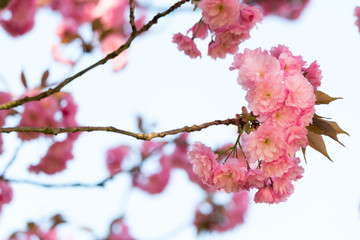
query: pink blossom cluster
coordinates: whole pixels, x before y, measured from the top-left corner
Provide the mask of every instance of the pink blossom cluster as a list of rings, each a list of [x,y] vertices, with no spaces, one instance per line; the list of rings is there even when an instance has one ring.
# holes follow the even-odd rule
[[[224,232],[229,230],[244,222],[244,218],[249,204],[249,197],[245,191],[234,193],[231,199],[230,203],[224,205],[215,203],[212,198],[208,199],[204,202],[198,205],[195,214],[194,224],[197,228],[199,233],[204,230],[211,231]]]
[[[9,239],[7,240],[28,240],[32,239],[51,240],[58,240],[60,239],[55,228],[52,228],[47,231],[43,231],[40,227],[36,225],[27,231],[23,232],[16,232],[15,234],[11,235]]]
[[[201,181],[192,170],[192,166],[188,160],[187,154],[189,145],[187,142],[188,133],[184,133],[174,140],[175,148],[170,154],[165,154],[164,149],[168,142],[144,141],[141,148],[141,162],[130,169],[124,169],[123,163],[125,158],[129,156],[130,152],[130,148],[126,146],[122,145],[108,150],[106,162],[110,176],[113,176],[121,172],[130,172],[132,176],[132,180],[133,186],[138,188],[150,194],[158,194],[164,191],[171,177],[172,169],[176,168],[183,169],[188,175],[190,180],[197,184],[206,191],[213,192],[213,189],[212,189]],[[150,173],[144,170],[142,166],[146,161],[151,161],[150,159],[158,161],[159,168],[154,172]]]
[[[21,116],[19,126],[32,127],[47,127],[51,128],[68,127],[73,127],[77,126],[76,118],[77,106],[74,101],[72,96],[68,93],[62,92],[39,101],[29,102],[24,104],[24,110]],[[64,141],[54,141],[43,158],[42,157],[38,164],[29,166],[29,171],[36,173],[43,172],[47,174],[54,174],[63,170],[66,169],[66,163],[73,158],[72,151],[74,142],[78,137],[80,133],[69,133]],[[35,139],[41,136],[52,138],[54,135],[46,135],[41,133],[31,132],[19,132],[18,137],[24,141],[27,141]],[[39,93],[39,89],[28,90],[27,96],[32,96]]]
[[[254,197],[255,202],[278,203],[286,200],[292,193],[294,188],[292,182],[302,178],[303,169],[299,164],[301,160],[294,155],[301,147],[305,148],[308,144],[306,127],[311,123],[315,111],[314,107],[316,98],[314,92],[320,84],[321,76],[321,71],[318,64],[314,62],[307,68],[301,56],[294,56],[287,47],[281,45],[272,48],[269,52],[258,48],[254,50],[245,49],[244,53],[236,54],[231,70],[238,70],[238,82],[247,93],[246,98],[248,106],[252,113],[261,124],[251,131],[245,131],[241,136],[241,149],[237,149],[237,158],[233,154],[224,161],[224,155],[215,154],[211,149],[199,142],[195,143],[189,153],[189,157],[194,171],[204,183],[217,189],[228,192],[235,192],[257,188],[258,190]]]
[[[235,54],[238,50],[239,44],[250,37],[249,32],[257,23],[262,21],[262,14],[259,8],[245,4],[246,3],[241,4],[236,0],[202,0],[198,3],[198,7],[202,10],[202,19],[186,32],[188,35],[191,31],[191,38],[180,33],[175,34],[173,37],[173,42],[177,44],[179,50],[192,58],[201,57],[201,53],[198,49],[194,41],[195,38],[206,39],[210,31],[212,41],[208,45],[208,55],[215,59],[220,58],[225,58],[227,54]]]
[[[304,9],[308,4],[310,0],[244,0],[244,2],[249,3],[256,3],[262,8],[264,16],[272,14],[292,20],[298,19]]]
[[[2,208],[4,204],[8,204],[12,200],[13,194],[12,188],[11,187],[8,182],[1,179],[0,180],[0,213],[2,210]]]
[[[115,50],[123,44],[130,35],[131,29],[129,22],[129,1],[125,0],[51,0],[44,1],[27,0],[12,0],[4,9],[0,10],[0,26],[12,36],[17,37],[27,33],[33,28],[35,21],[34,21],[38,8],[43,7],[48,7],[61,14],[62,20],[56,30],[56,34],[60,39],[62,44],[67,44],[77,39],[79,40],[85,52],[90,52],[95,44],[93,40],[100,42],[102,51],[107,54]],[[59,43],[54,43],[51,48],[54,59],[60,63],[73,65],[76,63],[61,54],[61,47]],[[146,8],[141,6],[137,1],[134,1],[137,10],[136,15],[135,24],[138,29],[143,26],[146,16]],[[79,31],[80,27],[89,23],[92,25],[93,35],[93,39],[88,42],[82,37]],[[128,59],[125,53],[113,59],[114,67],[114,71],[118,71],[126,66]]]
[[[230,202],[224,204],[216,203],[208,198],[215,196],[215,189],[203,182],[193,170],[193,166],[190,162],[188,156],[189,147],[188,138],[188,133],[182,133],[175,139],[169,142],[161,141],[144,141],[141,146],[140,153],[140,161],[130,166],[125,166],[124,162],[125,158],[129,162],[135,162],[130,159],[130,148],[123,145],[107,150],[106,165],[109,173],[112,177],[120,173],[130,173],[133,186],[150,194],[158,194],[163,192],[166,188],[169,182],[173,169],[180,169],[185,171],[191,181],[199,186],[205,192],[208,197],[198,207],[195,213],[194,225],[200,230],[215,231],[222,232],[233,228],[244,222],[244,217],[248,207],[249,199],[247,192],[240,192],[233,195]],[[142,167],[149,161],[154,165],[156,160],[159,166],[157,170],[150,172]],[[204,212],[202,206],[206,203],[210,204],[211,208]],[[115,238],[114,232],[108,236],[113,236],[115,240],[124,238]],[[176,146],[169,152],[170,144]],[[119,232],[120,236],[127,235],[123,232]],[[121,219],[121,226],[124,224]]]
[[[119,173],[124,172],[130,172],[132,175],[132,182],[134,186],[150,194],[158,194],[165,190],[171,176],[172,169],[177,168],[185,171],[191,181],[197,184],[207,192],[213,192],[214,190],[202,182],[193,171],[191,163],[188,160],[187,154],[189,146],[187,139],[188,133],[184,133],[174,140],[175,146],[174,150],[169,154],[164,154],[164,148],[169,143],[161,141],[144,141],[141,146],[140,155],[141,162],[131,167],[124,167],[124,160],[126,159],[130,161],[129,157],[130,153],[130,147],[122,145],[109,149],[106,155],[106,166],[110,176],[114,176]],[[151,173],[143,170],[142,166],[145,162],[154,160],[158,162],[159,168]]]
[[[355,25],[357,26],[359,31],[360,31],[360,7],[358,6],[356,7],[355,8],[354,14],[356,18],[356,20]]]
[[[128,226],[126,224],[122,218],[116,220],[111,224],[110,231],[110,232],[106,239],[109,240],[132,240],[136,239],[134,238],[130,235]]]

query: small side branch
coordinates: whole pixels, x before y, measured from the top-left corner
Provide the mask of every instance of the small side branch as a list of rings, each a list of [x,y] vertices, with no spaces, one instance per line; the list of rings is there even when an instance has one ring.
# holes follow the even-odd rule
[[[63,87],[70,83],[74,80],[80,77],[89,71],[100,65],[104,65],[107,61],[116,57],[130,47],[133,40],[142,33],[150,29],[160,18],[165,16],[169,14],[190,0],[181,0],[176,3],[169,8],[165,11],[154,16],[152,20],[151,20],[139,30],[133,31],[126,42],[116,50],[112,52],[102,59],[86,68],[74,75],[66,79],[60,83],[54,88],[50,88],[47,90],[37,95],[30,97],[26,96],[20,99],[8,102],[0,105],[0,110],[7,110],[24,104],[28,102],[35,101],[39,101],[56,93],[61,91]]]
[[[132,32],[136,32],[137,31],[135,23],[135,17],[134,13],[135,9],[135,5],[134,0],[129,0],[130,18],[129,16],[130,20],[130,24],[132,29]]]
[[[85,126],[62,128],[35,127],[16,127],[0,128],[0,133],[23,132],[37,132],[47,134],[56,135],[62,133],[90,132],[97,131],[101,131],[112,132],[136,138],[136,139],[149,141],[154,138],[162,138],[169,135],[175,135],[179,133],[186,132],[193,132],[202,130],[211,126],[220,125],[239,125],[239,121],[241,121],[241,118],[234,118],[230,119],[222,120],[217,120],[210,122],[205,123],[198,125],[186,126],[181,128],[160,132],[157,133],[153,132],[148,134],[144,133],[136,133],[124,130],[119,129],[111,126],[105,127]]]

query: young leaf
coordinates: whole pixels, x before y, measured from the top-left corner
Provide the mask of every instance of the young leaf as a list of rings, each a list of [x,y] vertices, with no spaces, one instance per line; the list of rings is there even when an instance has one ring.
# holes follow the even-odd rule
[[[329,157],[329,156],[327,152],[325,144],[321,135],[313,133],[314,132],[309,131],[307,135],[309,144],[310,148],[311,147],[317,151],[321,153],[325,156],[331,161],[333,160]]]
[[[317,105],[324,104],[328,104],[333,101],[339,99],[343,99],[340,97],[332,97],[328,95],[323,92],[319,91],[315,91],[316,99],[316,100],[315,104]]]
[[[41,83],[40,87],[43,88],[47,87],[46,79],[47,80],[49,76],[49,72],[47,69],[43,74],[41,79]]]
[[[302,149],[301,147],[304,158],[306,164],[307,164],[306,153],[305,155],[306,150],[307,149],[302,147]]]
[[[313,118],[313,123],[311,124],[307,127],[308,131],[310,131],[316,134],[320,134],[325,135],[330,137],[336,141],[343,146],[345,146],[338,140],[337,135],[338,134],[343,133],[348,135],[347,133],[338,126],[336,122],[324,120],[325,119]]]
[[[27,90],[28,88],[26,78],[24,73],[22,70],[21,75],[21,81],[23,85]]]

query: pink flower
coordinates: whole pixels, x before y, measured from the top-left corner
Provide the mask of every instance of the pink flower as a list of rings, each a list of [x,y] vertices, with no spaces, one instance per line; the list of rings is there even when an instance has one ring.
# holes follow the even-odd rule
[[[259,189],[263,187],[264,186],[264,182],[266,179],[266,177],[263,172],[259,169],[251,169],[246,172],[246,179],[245,184],[243,188],[247,190],[254,188],[258,188]]]
[[[178,33],[173,35],[173,40],[172,42],[177,44],[179,46],[177,47],[179,51],[185,51],[183,52],[191,58],[194,58],[201,57],[201,53],[200,52],[197,48],[193,40],[190,38],[180,33]]]
[[[107,168],[111,176],[113,176],[118,173],[122,171],[122,163],[125,157],[128,155],[129,149],[127,146],[118,146],[118,147],[110,149],[107,152],[107,159],[106,157]]]
[[[269,115],[260,116],[256,119],[261,122],[266,122],[270,123],[274,126],[278,126],[284,128],[286,128],[296,124],[299,118],[300,114],[300,110],[294,107],[288,107],[283,105],[278,109],[273,112],[269,113]]]
[[[274,57],[268,54],[266,50],[262,51],[261,48],[258,48],[254,50],[245,49],[244,52],[243,61],[239,69],[238,82],[243,88],[244,90],[248,90],[250,88],[254,87],[257,82],[267,79],[271,79],[274,81],[282,81],[283,74],[280,69],[280,64],[278,60]],[[237,63],[234,64],[238,65]]]
[[[1,180],[0,181],[0,212],[1,212],[3,205],[6,204],[10,203],[10,200],[11,202],[13,196],[13,192],[12,189],[7,181]]]
[[[270,51],[271,55],[272,55],[278,59],[285,76],[292,76],[298,74],[302,74],[302,69],[305,63],[302,58],[301,56],[294,56],[289,49],[289,48],[283,45],[279,45],[276,47],[272,47]]]
[[[192,34],[193,38],[199,38],[203,40],[206,38],[207,38],[209,29],[208,25],[201,21],[197,23],[191,28],[187,31],[187,35],[190,31]]]
[[[222,27],[215,31],[215,41],[210,42],[208,49],[208,55],[215,59],[218,58],[225,58],[227,53],[234,54],[238,51],[238,47],[240,43],[250,37],[248,30],[246,29],[238,23],[237,23],[227,27]]]
[[[311,63],[307,69],[305,69],[304,74],[306,78],[310,83],[313,87],[315,92],[321,84],[322,74],[321,76],[322,72],[319,68],[320,67],[317,63],[316,61],[315,61]],[[360,7],[359,10],[360,12]]]
[[[234,0],[203,0],[198,3],[199,8],[202,10],[202,19],[205,23],[209,25],[212,30],[215,30],[221,27],[229,26],[237,21],[239,17],[240,11],[240,6],[238,1]]]
[[[112,223],[111,226],[110,232],[107,238],[105,239],[112,240],[134,240],[134,238],[130,235],[128,227],[121,218]]]
[[[313,106],[311,107],[307,108],[309,109],[302,110],[300,116],[298,120],[297,125],[305,126],[305,127],[312,123],[313,117],[315,112],[315,108]]]
[[[193,170],[203,182],[209,185],[212,185],[213,172],[216,167],[217,169],[218,163],[215,159],[219,156],[213,152],[210,148],[199,142],[195,142],[193,146],[191,151],[188,154],[190,161],[193,165]]]
[[[65,19],[57,26],[56,31],[56,35],[60,37],[62,40],[68,36],[71,35],[77,35],[78,27],[79,27],[76,22],[71,19]]]
[[[355,8],[354,15],[356,16],[356,20],[355,24],[358,28],[360,32],[360,7],[358,6],[356,7]]]
[[[242,186],[245,179],[245,170],[247,169],[239,166],[241,165],[237,164],[233,164],[226,162],[228,163],[218,165],[213,174],[213,179],[214,187],[221,189],[228,193],[232,192],[236,192],[240,191]]]
[[[275,81],[271,79],[257,82],[253,88],[249,90],[246,96],[246,101],[247,99],[249,105],[249,109],[256,115],[261,115],[269,113],[274,111],[278,109],[282,106],[286,96],[286,90],[284,85],[280,82],[275,80]]]
[[[294,20],[298,18],[302,12],[303,10],[307,5],[309,1],[309,0],[290,1],[286,0],[245,0],[245,2],[255,2],[260,5],[260,6],[263,10],[263,14],[266,15],[273,14],[289,19]]]
[[[290,180],[289,179],[285,177],[280,177],[282,178],[274,178],[273,181],[273,190],[276,197],[276,203],[282,202],[286,201],[289,196],[294,192],[294,187]]]
[[[247,156],[250,156],[250,160],[261,160],[266,162],[270,162],[276,160],[285,153],[285,148],[283,136],[283,132],[272,126],[265,124],[263,124],[258,127],[257,131],[253,132],[245,138],[243,140],[244,150]]]
[[[280,62],[281,68],[284,72],[284,76],[288,77],[289,76],[293,76],[297,74],[302,74],[302,68],[304,64],[304,61],[303,61],[301,56],[296,57],[291,54],[291,53],[284,52],[280,54],[279,58],[278,58]]]
[[[33,28],[35,15],[37,8],[36,4],[36,0],[13,0],[8,4],[8,9],[11,13],[11,18],[8,20],[0,19],[0,24],[11,36],[16,37],[25,34]]]
[[[313,88],[309,83],[306,78],[299,74],[285,79],[285,84],[289,92],[285,104],[287,105],[285,106],[290,106],[295,107],[301,109],[306,109],[314,106],[316,98],[314,92]]]
[[[304,174],[304,168],[299,165],[300,161],[301,163],[300,158],[296,157],[291,157],[290,159],[292,163],[292,167],[285,173],[283,177],[285,177],[291,180],[295,180],[295,181],[302,178],[303,172]]]
[[[256,193],[254,197],[254,201],[257,203],[266,203],[270,204],[275,203],[275,195],[273,191],[269,188],[268,187],[264,187],[264,188],[259,189]]]
[[[58,109],[58,102],[54,96],[50,96],[50,97],[43,99],[39,101],[29,102],[24,104],[24,112],[22,113],[22,117],[19,126],[38,127],[59,127],[60,125],[55,119],[55,114]],[[34,133],[19,132],[18,137],[23,140],[29,140],[34,139],[40,136],[40,133],[32,132]],[[39,90],[35,89],[31,90],[27,93],[27,96],[33,96],[39,93]],[[44,135],[47,136],[52,136],[50,135]]]
[[[141,148],[141,153],[142,159],[145,159],[155,153],[161,151],[163,147],[166,143],[164,142],[148,141],[144,141]]]
[[[239,70],[242,65],[244,61],[244,54],[239,53],[235,55],[234,58],[234,62],[233,62],[231,67],[228,69],[232,71],[236,69]]]
[[[72,151],[73,147],[73,141],[68,139],[63,140],[65,141],[60,142],[56,142],[52,144],[47,153],[40,161],[37,165],[32,165],[29,167],[29,171],[38,174],[39,172],[43,172],[50,175],[60,172],[66,169],[66,164],[69,160],[73,159]]]
[[[97,4],[95,8],[93,8],[91,14],[94,19],[99,18],[106,28],[109,28],[118,29],[122,28],[125,23],[127,23],[124,18],[125,10],[128,6],[128,2],[126,1],[112,0],[100,0]]]
[[[265,162],[265,161],[261,163],[261,171],[268,177],[280,177],[285,173],[287,172],[290,167],[292,167],[292,163],[290,159],[287,155],[284,155],[279,158],[278,159],[271,162]]]
[[[85,22],[89,22],[93,20],[91,13],[92,13],[92,9],[96,6],[96,1],[87,1],[85,5],[79,1],[69,0],[50,0],[50,5],[53,10],[57,11],[62,15],[65,20],[71,20],[75,22],[79,25]]]
[[[263,17],[263,16],[260,9],[258,7],[254,6],[250,6],[246,4],[241,4],[240,7],[240,23],[248,28],[249,30],[254,27],[255,24],[262,21]]]
[[[133,186],[137,187],[149,193],[150,194],[156,194],[160,193],[164,190],[168,183],[170,177],[171,169],[171,164],[170,160],[167,155],[162,155],[160,159],[161,170],[157,173],[154,174],[150,176],[146,176],[141,173],[137,173],[133,178]]]
[[[53,44],[51,47],[50,52],[51,50],[52,55],[57,62],[61,63],[61,64],[74,66],[75,64],[75,62],[71,60],[64,57],[61,52],[60,45],[56,44]]]
[[[302,147],[304,148],[308,146],[308,142],[307,133],[308,133],[307,129],[303,126],[297,126],[296,125],[289,127],[285,132],[285,141],[287,146],[288,152],[288,153],[292,155]]]
[[[104,54],[108,54],[116,50],[122,45],[125,43],[125,39],[122,35],[115,33],[111,33],[107,35],[101,40],[101,48]],[[128,58],[126,54],[126,50],[119,55],[113,59],[112,58],[113,64],[113,69],[114,71],[118,71],[122,69],[126,66],[128,62]]]
[[[224,217],[223,215],[222,221],[219,222],[219,224],[215,224],[212,228],[214,230],[220,232],[224,232],[234,228],[235,227],[240,224],[244,223],[245,215],[248,208],[249,202],[249,197],[247,192],[245,191],[239,191],[241,192],[234,193],[231,202],[225,206]]]

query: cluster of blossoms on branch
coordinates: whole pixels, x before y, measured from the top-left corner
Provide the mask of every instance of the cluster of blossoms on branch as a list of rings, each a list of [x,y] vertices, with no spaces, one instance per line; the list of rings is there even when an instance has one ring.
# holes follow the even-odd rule
[[[238,82],[247,93],[246,98],[251,114],[244,110],[241,116],[246,120],[244,125],[239,127],[239,137],[234,146],[231,146],[220,155],[216,154],[208,147],[199,142],[195,143],[189,155],[194,171],[204,183],[217,189],[229,192],[237,192],[254,188],[258,189],[254,199],[255,202],[278,203],[286,200],[293,192],[294,188],[292,182],[302,178],[303,168],[299,165],[300,159],[294,155],[299,150],[308,146],[307,127],[312,121],[314,114],[316,97],[314,93],[320,85],[321,71],[318,64],[314,62],[307,68],[301,56],[294,56],[287,47],[281,45],[272,48],[270,52],[258,48],[254,50],[247,49],[242,53],[236,55],[231,70],[238,70]],[[253,117],[252,123],[247,121]]]
[[[128,19],[129,0],[68,0],[64,1],[54,0],[11,0],[6,7],[0,8],[0,24],[11,36],[16,37],[20,36],[30,31],[33,27],[35,23],[35,15],[40,8],[49,8],[61,15],[62,20],[56,29],[56,34],[60,39],[61,43],[65,45],[77,40],[81,45],[84,52],[91,52],[94,46],[99,43],[104,54],[107,54],[115,50],[120,46],[125,43],[131,32],[131,28]],[[76,60],[74,56],[64,57],[61,52],[61,45],[55,42],[50,49],[56,61],[60,63],[74,65]],[[133,1],[137,8],[137,20],[134,22],[137,28],[142,26],[146,17],[146,8],[141,6],[137,1]],[[114,71],[122,70],[126,65],[128,60],[126,54],[124,53],[113,60],[114,64]],[[91,23],[93,38],[87,39],[81,36],[81,27]]]
[[[206,193],[207,197],[198,207],[195,213],[194,224],[197,228],[199,232],[204,230],[211,231],[217,231],[221,232],[231,229],[244,222],[244,217],[248,207],[249,199],[247,193],[244,192],[235,194],[231,197],[232,200],[227,204],[214,202],[215,190],[202,182],[193,170],[192,164],[189,161],[187,154],[189,150],[188,133],[183,133],[171,142],[161,141],[146,141],[142,143],[140,154],[140,161],[130,167],[124,168],[124,162],[129,162],[130,151],[128,146],[122,145],[108,150],[107,155],[107,168],[111,177],[121,173],[129,173],[132,179],[132,186],[150,194],[159,194],[163,192],[168,184],[173,169],[179,169],[185,171],[192,182],[198,185]],[[149,173],[144,166],[151,161],[154,165],[154,160],[159,166],[158,170]],[[171,145],[175,145],[170,153],[165,154]],[[204,204],[209,205],[204,212]]]
[[[226,125],[232,124],[238,127],[238,137],[235,144],[227,144],[215,151],[197,141],[189,152],[188,133],[181,133],[174,141],[146,141],[142,143],[138,160],[130,164],[130,156],[133,149],[128,146],[122,145],[109,149],[106,154],[106,164],[109,174],[108,178],[98,184],[82,186],[102,186],[118,174],[130,174],[131,186],[151,194],[158,194],[164,191],[169,182],[173,169],[181,169],[186,172],[189,179],[203,189],[207,197],[197,206],[193,223],[199,232],[206,230],[223,232],[243,223],[249,202],[247,191],[253,188],[257,189],[254,202],[277,203],[285,201],[294,191],[293,181],[300,179],[304,171],[296,154],[302,147],[303,151],[309,145],[328,157],[321,135],[326,135],[338,141],[337,134],[346,133],[334,122],[324,120],[315,114],[315,104],[327,104],[335,99],[317,90],[321,83],[321,71],[318,64],[313,61],[308,67],[302,57],[293,55],[287,47],[280,45],[268,51],[259,49],[251,50],[245,49],[244,53],[236,54],[231,70],[238,70],[238,82],[247,93],[246,98],[250,112],[246,108]],[[63,44],[68,44],[76,40],[80,42],[84,53],[91,51],[100,42],[102,51],[107,54],[132,41],[139,34],[146,31],[162,17],[184,4],[187,0],[180,1],[161,14],[156,15],[144,31],[136,31],[144,25],[146,9],[136,0],[11,0],[0,4],[0,24],[12,37],[21,36],[32,29],[36,12],[41,7],[48,7],[61,14],[62,20],[55,32]],[[310,0],[244,0],[241,4],[235,0],[202,0],[193,2],[202,12],[202,18],[186,32],[189,37],[180,33],[173,35],[173,42],[178,44],[178,49],[193,58],[202,56],[194,41],[197,38],[205,40],[210,32],[211,40],[208,47],[208,55],[215,59],[225,58],[227,54],[235,54],[238,50],[239,44],[250,37],[249,31],[267,15],[274,14],[291,19],[296,19]],[[33,173],[55,174],[65,170],[69,160],[73,159],[72,151],[74,143],[82,130],[76,129],[77,123],[75,119],[77,107],[70,93],[60,91],[56,92],[35,101],[25,101],[16,106],[23,105],[19,111],[13,109],[0,111],[0,127],[4,126],[6,117],[19,116],[19,122],[17,126],[18,136],[24,142],[43,137],[49,138],[52,142],[46,154],[38,164],[29,166],[29,171]],[[55,227],[65,221],[60,217],[56,217],[48,231],[33,223],[29,223],[27,231],[14,233],[9,239],[18,239],[34,237],[51,240],[58,239]],[[123,217],[119,217],[111,224],[107,239],[133,239]],[[7,166],[0,177],[0,209],[11,201],[13,192],[6,175]],[[43,88],[49,88],[45,83],[48,74],[44,74],[41,87],[29,90],[24,75],[22,80],[27,90],[23,97],[41,96]],[[52,54],[59,63],[74,65],[74,61],[61,56],[60,44],[55,44],[52,48]],[[122,52],[121,56],[114,56],[114,70],[121,70],[127,63],[126,53]],[[231,200],[227,203],[218,203],[215,198],[218,190],[230,193]],[[91,26],[92,40],[85,40],[80,33],[80,28],[89,22]],[[54,140],[53,136],[58,129],[66,130],[67,136],[63,141]],[[5,104],[14,98],[8,93],[0,92],[0,104]],[[149,173],[144,166],[155,161],[159,165],[158,171]],[[197,131],[203,129],[195,125],[175,133]],[[124,135],[140,136],[126,131],[120,131]],[[2,139],[0,134],[0,155],[2,152]],[[134,12],[135,6],[137,10],[136,19]],[[358,7],[355,13],[360,16]],[[130,20],[127,13],[130,8]]]
[[[220,58],[225,58],[227,54],[235,54],[238,50],[239,44],[250,37],[249,33],[256,23],[261,22],[262,18],[261,10],[257,7],[245,4],[241,4],[236,0],[201,0],[197,5],[202,11],[202,19],[186,32],[187,34],[191,33],[192,37],[191,38],[180,33],[175,34],[173,37],[173,42],[177,44],[180,51],[184,51],[184,53],[192,58],[201,57],[201,53],[196,46],[194,39],[198,38],[203,40],[206,39],[209,33],[211,34],[211,41],[208,47],[208,55],[215,59]]]

